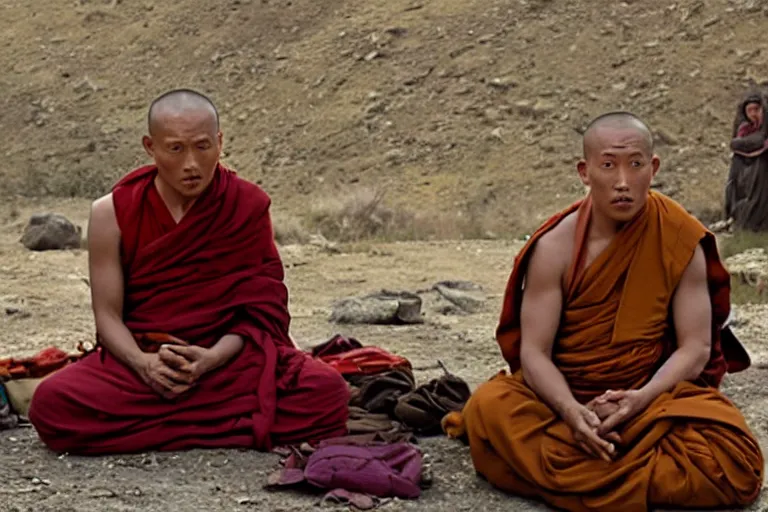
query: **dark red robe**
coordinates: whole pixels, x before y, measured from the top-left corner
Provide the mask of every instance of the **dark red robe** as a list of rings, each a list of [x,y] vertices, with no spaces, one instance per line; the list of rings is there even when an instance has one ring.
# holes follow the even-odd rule
[[[45,379],[34,393],[29,415],[43,442],[57,452],[92,454],[184,449],[196,447],[243,447],[266,450],[275,445],[317,440],[346,433],[348,393],[344,380],[335,370],[294,347],[289,337],[288,291],[283,281],[283,268],[274,240],[269,212],[270,200],[265,192],[220,165],[211,184],[177,225],[154,186],[155,168],[147,165],[128,174],[112,190],[122,241],[121,253],[125,279],[124,323],[135,334],[157,332],[170,334],[194,344],[210,347],[228,332],[243,336],[245,348],[226,365],[202,377],[194,388],[174,400],[162,399],[131,370],[102,348]]]

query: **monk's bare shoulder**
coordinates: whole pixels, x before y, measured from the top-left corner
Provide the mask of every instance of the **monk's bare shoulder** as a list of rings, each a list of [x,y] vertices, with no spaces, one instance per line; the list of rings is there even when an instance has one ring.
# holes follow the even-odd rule
[[[575,233],[577,216],[576,211],[563,219],[553,228],[542,236],[537,242],[532,257],[535,258],[538,268],[548,268],[551,273],[561,279],[564,278],[573,255]]]
[[[94,247],[101,247],[105,244],[111,245],[120,241],[120,230],[118,225],[115,207],[111,193],[97,199],[92,203],[91,208],[88,229],[88,242],[89,248]]]

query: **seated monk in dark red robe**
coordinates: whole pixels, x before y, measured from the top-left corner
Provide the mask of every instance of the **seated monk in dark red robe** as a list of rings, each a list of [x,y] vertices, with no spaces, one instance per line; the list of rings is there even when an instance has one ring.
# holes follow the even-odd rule
[[[156,164],[137,169],[118,182],[110,194],[94,202],[88,230],[90,277],[99,349],[43,380],[33,396],[29,417],[44,443],[57,452],[93,454],[185,449],[198,447],[271,449],[274,445],[298,443],[346,434],[349,394],[339,373],[296,348],[289,335],[288,297],[282,264],[273,239],[268,196],[258,187],[240,178],[219,163],[222,141],[217,111],[207,98],[192,91],[176,90],[159,97],[149,109],[149,134],[142,143]]]
[[[450,414],[442,420],[447,435],[467,438],[475,468],[495,486],[518,495],[540,499],[557,508],[573,511],[640,512],[655,508],[727,508],[748,505],[758,497],[762,484],[764,462],[761,448],[739,410],[718,388],[725,373],[744,370],[751,362],[736,338],[720,336],[729,312],[729,275],[719,260],[714,236],[673,200],[648,189],[659,167],[650,131],[638,118],[626,113],[612,113],[596,119],[584,134],[584,159],[579,165],[580,178],[591,189],[586,198],[556,215],[537,230],[519,254],[506,291],[497,339],[510,369],[478,387],[461,413]]]

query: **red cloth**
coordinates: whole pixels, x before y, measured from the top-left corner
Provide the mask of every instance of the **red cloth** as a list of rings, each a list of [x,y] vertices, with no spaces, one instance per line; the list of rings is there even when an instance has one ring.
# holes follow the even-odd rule
[[[147,165],[128,174],[113,188],[113,198],[122,235],[122,257],[125,276],[124,323],[138,338],[143,333],[167,333],[193,344],[210,347],[228,332],[241,335],[245,340],[244,349],[225,366],[204,376],[191,391],[172,401],[159,397],[132,371],[102,348],[51,376],[40,384],[31,403],[30,419],[44,442],[53,450],[88,454],[181,449],[195,447],[247,447],[266,450],[274,445],[316,440],[345,434],[349,393],[342,377],[331,368],[294,347],[289,337],[288,296],[281,261],[274,242],[269,212],[270,200],[265,192],[220,165],[211,184],[177,225],[154,186],[155,168]]]
[[[411,364],[406,358],[391,353],[378,347],[363,347],[350,350],[342,353],[323,356],[318,359],[328,364],[345,377],[376,374],[398,368],[411,368]]]
[[[42,350],[33,356],[26,358],[10,358],[0,359],[0,379],[41,378],[75,361],[81,357],[81,354],[68,354],[55,347],[49,347]]]

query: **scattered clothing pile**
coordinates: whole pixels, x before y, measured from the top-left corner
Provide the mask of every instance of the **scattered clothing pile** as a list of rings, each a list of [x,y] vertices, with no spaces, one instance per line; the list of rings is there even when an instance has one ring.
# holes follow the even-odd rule
[[[348,503],[360,509],[374,508],[384,498],[416,499],[422,490],[432,484],[429,468],[417,443],[416,435],[433,435],[442,433],[441,420],[451,412],[461,410],[471,394],[468,384],[441,365],[446,374],[417,387],[411,365],[407,359],[377,347],[365,347],[356,339],[337,335],[310,350],[312,356],[327,363],[338,371],[349,384],[351,393],[347,436],[324,440],[315,446],[305,444],[300,447],[279,448],[278,452],[285,456],[280,469],[270,476],[267,487],[273,489],[308,484],[314,488],[329,491],[322,500]]]
[[[21,424],[26,422],[26,416],[33,393],[40,381],[60,369],[80,358],[84,349],[79,354],[68,354],[55,347],[50,347],[29,358],[12,358],[0,359],[0,430],[14,428]]]
[[[440,423],[443,417],[450,412],[461,410],[471,394],[469,387],[465,381],[451,373],[441,364],[445,374],[420,386],[416,386],[411,364],[407,359],[390,353],[378,347],[364,347],[357,339],[336,335],[326,342],[312,349],[312,355],[334,367],[349,383],[351,389],[349,434],[370,432],[370,426],[374,418],[381,423],[383,432],[395,427],[421,435],[436,435],[442,432]],[[384,416],[389,423],[384,427]]]

